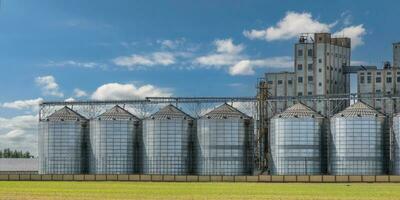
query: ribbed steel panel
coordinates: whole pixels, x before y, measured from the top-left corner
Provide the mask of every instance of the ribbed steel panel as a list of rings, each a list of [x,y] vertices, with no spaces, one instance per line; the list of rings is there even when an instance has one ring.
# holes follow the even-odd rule
[[[90,127],[89,164],[89,174],[131,174],[138,171],[137,140],[138,135],[140,132],[140,120],[135,116],[118,106],[115,107],[95,118],[90,121]]]
[[[394,152],[393,161],[393,168],[392,170],[393,174],[398,175],[400,175],[400,115],[398,113],[393,119],[393,123],[394,136],[393,138],[394,140],[393,144],[394,144],[393,148]]]
[[[299,103],[294,105],[283,112],[275,116],[271,119],[270,132],[270,145],[271,153],[270,166],[271,174],[276,175],[317,175],[322,173],[321,142],[321,128],[323,120],[323,117],[311,109],[304,105]]]
[[[87,120],[76,112],[66,107],[57,111],[44,120],[39,123],[39,174],[82,174],[85,169],[84,138],[87,133]]]
[[[194,169],[196,175],[247,175],[251,174],[253,165],[253,122],[250,117],[240,112],[231,106],[224,104],[199,119],[197,123],[197,132],[194,141],[195,160]]]
[[[330,172],[334,175],[379,175],[384,173],[384,157],[383,153],[384,149],[383,144],[383,130],[384,116],[372,108],[361,102],[357,102],[345,110],[331,118],[331,130],[330,153]]]
[[[188,175],[190,171],[190,161],[191,157],[190,150],[190,143],[195,121],[191,117],[172,105],[168,105],[159,111],[143,121],[143,142],[142,146],[143,172],[144,174],[167,175]]]

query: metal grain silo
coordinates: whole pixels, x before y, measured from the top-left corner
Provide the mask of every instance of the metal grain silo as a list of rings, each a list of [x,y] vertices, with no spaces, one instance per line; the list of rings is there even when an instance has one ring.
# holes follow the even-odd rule
[[[223,175],[227,176],[232,175],[247,175],[251,174],[253,165],[253,122],[252,118],[234,108],[227,104],[223,104],[203,116],[197,120],[197,132],[194,141],[195,160],[194,169],[196,175]]]
[[[39,124],[39,174],[82,174],[85,169],[85,139],[87,132],[87,119],[77,113],[68,107],[64,107],[43,120]]]
[[[383,135],[384,115],[383,115],[369,106],[359,101],[331,118],[330,158],[330,172],[334,175],[378,175],[384,173],[384,148]]]
[[[400,114],[397,114],[393,119],[393,128],[394,132],[393,143],[394,146],[393,147],[394,154],[393,155],[393,166],[392,173],[396,175],[400,175]]]
[[[137,158],[137,139],[140,129],[140,120],[135,116],[119,106],[116,106],[90,121],[89,169],[89,174],[131,174],[138,171]]]
[[[142,136],[143,146],[142,150],[143,168],[143,173],[146,174],[169,175],[187,175],[190,171],[190,144],[191,136],[194,126],[194,119],[179,109],[172,105],[168,105],[149,117],[143,121],[143,132]]]
[[[270,129],[270,145],[271,157],[269,167],[270,165],[271,174],[276,175],[317,175],[322,173],[321,141],[323,117],[305,105],[300,103],[297,103],[287,109],[283,112],[274,116],[271,120]]]

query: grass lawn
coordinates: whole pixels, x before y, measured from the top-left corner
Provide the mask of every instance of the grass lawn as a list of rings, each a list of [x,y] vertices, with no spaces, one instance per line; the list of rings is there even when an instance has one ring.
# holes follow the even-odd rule
[[[45,200],[52,199],[68,199],[75,200],[86,199],[90,200],[113,199],[167,199],[178,200],[187,199],[191,200],[204,199],[210,200],[219,199],[226,200],[249,199],[280,199],[284,200],[321,199],[381,199],[386,200],[393,199],[400,199],[400,184],[298,184],[246,183],[161,183],[139,182],[0,182],[0,200],[29,199]]]

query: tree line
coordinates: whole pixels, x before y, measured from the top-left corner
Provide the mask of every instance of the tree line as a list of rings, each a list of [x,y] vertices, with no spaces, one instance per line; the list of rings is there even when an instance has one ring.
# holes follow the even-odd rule
[[[14,150],[12,150],[8,148],[7,149],[1,150],[0,151],[0,158],[34,158],[34,157],[30,152],[26,151],[26,152]]]

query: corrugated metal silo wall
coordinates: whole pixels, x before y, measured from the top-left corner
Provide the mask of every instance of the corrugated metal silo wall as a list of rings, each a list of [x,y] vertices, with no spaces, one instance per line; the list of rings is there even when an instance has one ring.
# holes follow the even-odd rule
[[[131,174],[138,171],[137,144],[136,138],[139,133],[140,124],[138,121],[130,120],[102,120],[94,119],[90,121],[89,155],[89,174]]]
[[[142,139],[143,141],[141,150],[143,166],[141,171],[145,174],[168,175],[188,175],[191,171],[190,162],[191,164],[191,141],[191,137],[196,121],[183,119],[147,119],[143,121],[143,128]]]
[[[271,174],[276,175],[317,175],[322,173],[321,165],[321,131],[322,119],[312,118],[273,118],[271,121],[270,144],[271,152],[271,159],[270,166]]]
[[[86,122],[78,121],[41,121],[39,124],[39,174],[82,174],[85,170],[85,159],[86,161],[84,146],[84,140],[88,130]]]
[[[393,118],[393,128],[394,132],[393,139],[392,145],[393,143],[393,164],[392,173],[396,175],[400,175],[400,116],[397,116]]]
[[[195,175],[251,175],[254,167],[254,151],[253,120],[247,119],[242,119],[238,118],[217,119],[212,119],[202,118],[197,121],[197,132],[194,141],[194,153],[195,161],[193,165]]]
[[[378,175],[385,174],[385,164],[386,166],[384,155],[384,136],[383,132],[384,124],[384,118],[364,117],[333,117],[331,121],[330,162],[330,172],[334,175]]]

